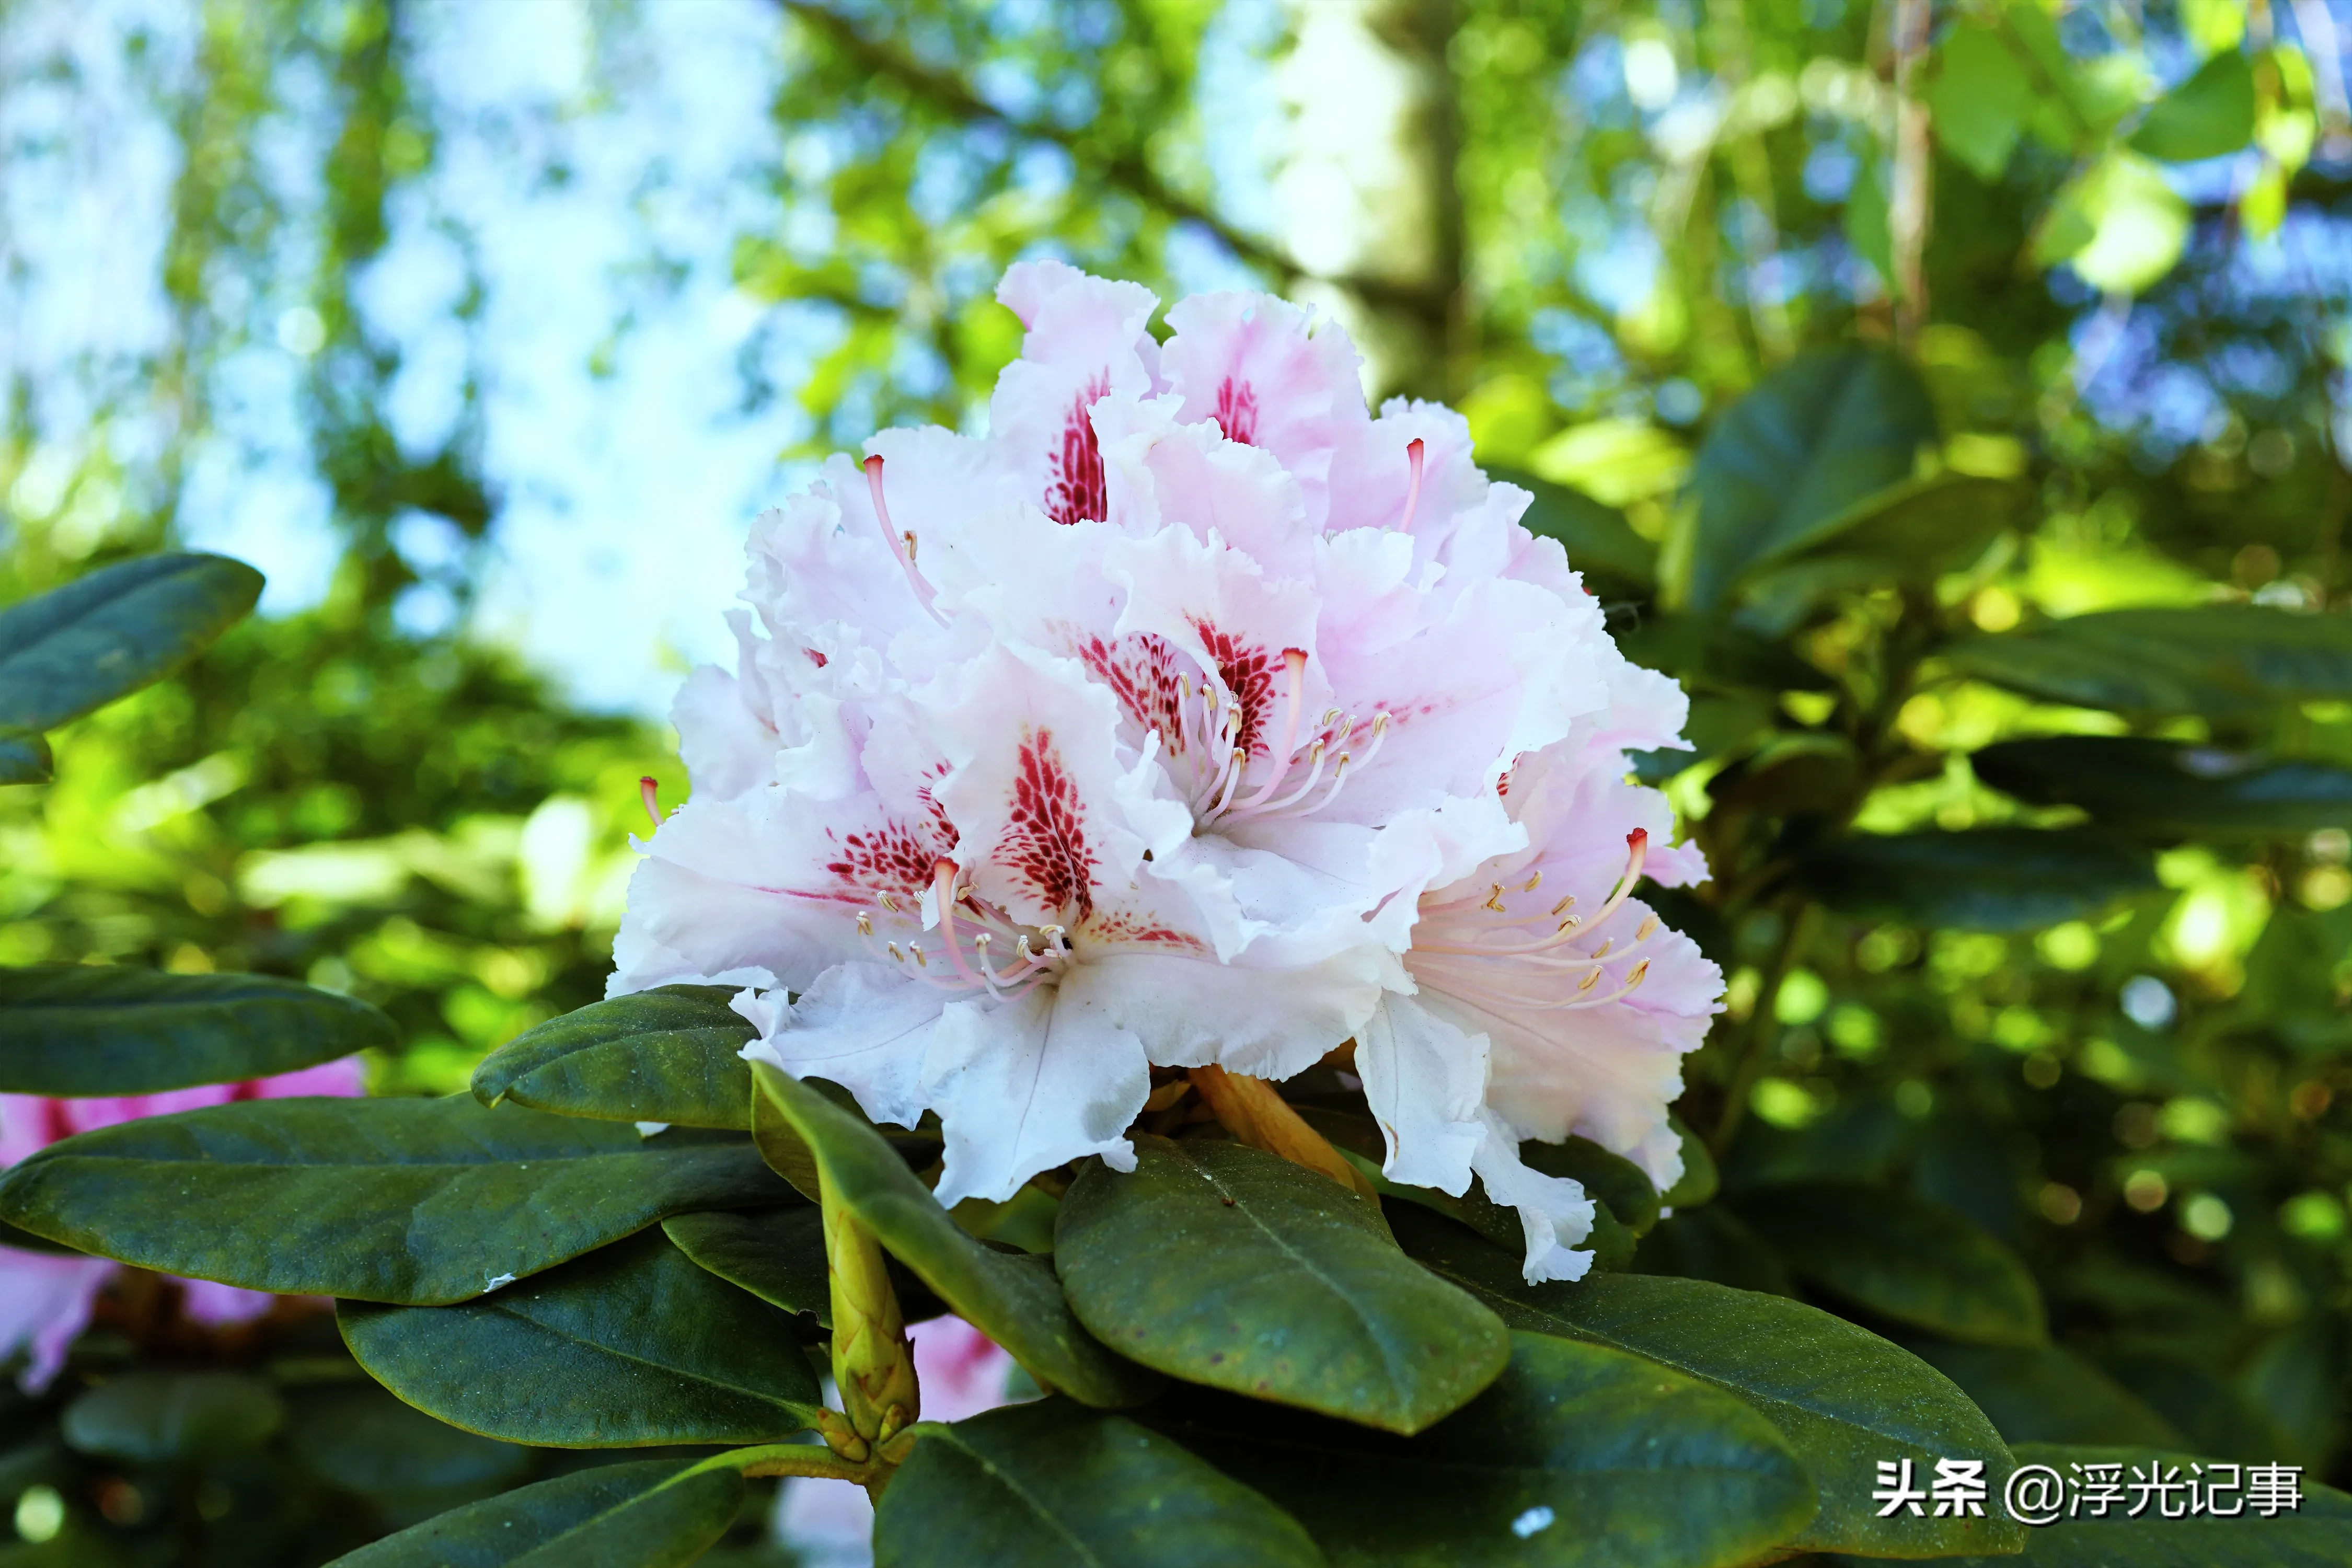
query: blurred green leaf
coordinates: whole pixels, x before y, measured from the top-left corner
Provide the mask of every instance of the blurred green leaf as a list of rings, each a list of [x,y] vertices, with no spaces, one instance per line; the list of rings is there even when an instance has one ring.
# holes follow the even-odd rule
[[[1300,1520],[1338,1568],[1493,1568],[1526,1563],[1569,1568],[1725,1568],[1754,1561],[1802,1531],[1820,1502],[1813,1481],[1770,1422],[1738,1400],[1648,1360],[1592,1344],[1525,1332],[1511,1334],[1508,1367],[1470,1405],[1416,1437],[1400,1437],[1199,1390],[1177,1390],[1140,1416],[1231,1473],[1244,1476]]]
[[[60,1427],[67,1442],[79,1452],[131,1462],[144,1463],[216,1458],[257,1447],[277,1431],[285,1418],[285,1405],[268,1383],[236,1373],[135,1371],[79,1394],[66,1409]]]
[[[446,1307],[390,1307],[345,1300],[337,1309],[343,1337],[362,1367],[405,1402],[465,1430],[511,1442],[566,1447],[625,1447],[672,1443],[749,1444],[781,1439],[814,1424],[821,1403],[816,1377],[793,1334],[789,1315],[694,1264],[658,1231],[648,1231],[474,1300]]]
[[[645,1140],[631,1129],[452,1098],[445,1100],[287,1100],[235,1103],[118,1124],[48,1145],[0,1177],[0,1215],[28,1231],[142,1267],[258,1289],[417,1304],[463,1300],[618,1239],[672,1212],[773,1202],[789,1195],[743,1137],[680,1131]],[[184,1201],[159,1206],[156,1193],[171,1192]]]
[[[1801,874],[1805,886],[1831,908],[1853,915],[1973,931],[2023,931],[2096,914],[2119,899],[2158,886],[2152,858],[2145,850],[2093,830],[1995,827],[1950,832],[1927,831],[1899,835],[1854,835],[1816,849],[1806,860]]]
[[[831,1327],[828,1276],[821,1213],[814,1205],[745,1211],[706,1211],[669,1215],[661,1225],[669,1240],[698,1266],[786,1311],[814,1315],[821,1326]]]
[[[395,1042],[391,1019],[367,1003],[287,980],[253,974],[177,974],[112,966],[43,964],[0,969],[0,1091],[59,1096],[128,1096],[277,1075]]]
[[[2352,696],[2352,615],[2303,615],[2251,606],[2217,605],[2171,609],[2130,609],[2073,616],[2025,631],[1965,638],[1941,650],[1954,670],[2052,701],[2132,712],[2239,716],[2251,707]]]
[[[1092,1332],[1132,1359],[1175,1376],[1399,1432],[1416,1432],[1463,1405],[1499,1373],[1509,1353],[1502,1323],[1459,1291],[1431,1278],[1399,1252],[1377,1208],[1329,1179],[1265,1152],[1216,1140],[1181,1143],[1146,1135],[1136,1139],[1138,1168],[1125,1174],[1090,1162],[1065,1198],[1056,1229],[1055,1264],[1074,1310]]]
[[[527,1449],[460,1430],[404,1404],[379,1386],[362,1382],[354,1385],[299,1391],[293,1397],[288,1445],[304,1468],[332,1486],[370,1496],[402,1499],[476,1489],[490,1489],[515,1482],[530,1467],[531,1457]]]
[[[1042,1383],[1093,1407],[1119,1407],[1148,1398],[1157,1379],[1105,1349],[1079,1324],[1047,1259],[996,1253],[959,1227],[887,1142],[856,1116],[814,1088],[763,1064],[754,1069],[763,1115],[772,1108],[807,1152],[816,1172],[888,1252],[903,1261],[953,1310],[1003,1348]]]
[[[1935,76],[1926,93],[1938,145],[1986,182],[1999,181],[2021,136],[2035,89],[2017,54],[1996,29],[1963,18],[1937,47]]]
[[[1716,1195],[1719,1183],[1718,1168],[1706,1142],[1678,1116],[1672,1116],[1669,1123],[1679,1138],[1683,1166],[1683,1173],[1661,1197],[1662,1207],[1679,1211],[1703,1205]]]
[[[1893,1521],[1879,1519],[1869,1495],[1881,1459],[1983,1457],[1990,1473],[2000,1470],[2005,1450],[1990,1423],[1956,1388],[1904,1350],[1851,1323],[1800,1303],[1696,1280],[1632,1275],[1592,1276],[1575,1283],[1527,1285],[1510,1257],[1420,1216],[1399,1215],[1399,1237],[1422,1264],[1474,1294],[1517,1330],[1572,1339],[1638,1355],[1734,1394],[1769,1418],[1820,1487],[1821,1510],[1791,1547],[1862,1552],[1947,1551],[2015,1540],[2015,1530],[1996,1521]]]
[[[2060,1346],[2020,1347],[1955,1343],[1927,1339],[1907,1339],[1906,1347],[1958,1384],[1995,1425],[2007,1443],[2121,1444],[2168,1448],[2187,1447],[2181,1436],[2160,1415],[2081,1357]]]
[[[1744,1290],[1794,1298],[1798,1290],[1784,1264],[1754,1231],[1721,1203],[1715,1203],[1664,1219],[1643,1241],[1632,1267],[1646,1274],[1700,1279]]]
[[[680,1568],[697,1558],[733,1523],[741,1508],[746,1486],[740,1472],[729,1468],[696,1468],[693,1462],[664,1459],[601,1466],[548,1480],[450,1511],[335,1560],[330,1568]]]
[[[2352,770],[2316,762],[2278,761],[2210,746],[2126,737],[2061,736],[2000,742],[1975,752],[1970,763],[1981,781],[2031,804],[2079,805],[2097,823],[2154,837],[2281,837],[2352,825]]]
[[[924,1568],[950,1563],[973,1568],[1018,1568],[1065,1562],[1152,1568],[1218,1568],[1226,1564],[1289,1568],[1319,1568],[1326,1559],[1298,1524],[1268,1500],[1158,1434],[1121,1417],[1053,1400],[993,1411],[923,1436],[885,1494],[874,1521],[874,1555],[877,1568]]]
[[[2034,1346],[2046,1342],[2047,1331],[2040,1289],[2023,1262],[2000,1242],[1958,1213],[1899,1190],[1843,1182],[1811,1182],[1745,1189],[1731,1197],[1741,1216],[1783,1256],[1799,1278],[1887,1318],[1972,1343]]]
[[[47,783],[53,775],[54,760],[46,739],[37,731],[21,730],[0,730],[0,785]]]
[[[472,1079],[473,1094],[487,1106],[506,1099],[531,1108],[572,1116],[749,1131],[751,1126],[751,1069],[738,1053],[756,1031],[727,1005],[737,988],[680,984],[665,986],[592,1005],[530,1029],[481,1062]]]
[[[1700,447],[1690,484],[1697,501],[1682,601],[1689,609],[1705,614],[1726,601],[1739,580],[1759,566],[1812,547],[1851,523],[1864,502],[1911,477],[1918,449],[1937,439],[1936,415],[1918,375],[1907,363],[1884,350],[1852,348],[1810,353],[1769,374],[1716,423]]]
[[[2300,1510],[2266,1519],[2248,1510],[2233,1517],[2159,1517],[2161,1504],[2151,1501],[2139,1518],[2128,1517],[2129,1500],[2100,1518],[2083,1513],[2027,1532],[2023,1555],[1952,1558],[1956,1568],[2340,1568],[2352,1546],[2352,1496],[2306,1479]],[[2191,1466],[2210,1461],[2157,1448],[2025,1444],[2014,1449],[2017,1463],[2047,1466],[2064,1478],[2074,1465],[2120,1465],[2127,1500],[2133,1466],[2146,1477],[2152,1463],[2178,1470],[2179,1479],[2199,1479]],[[2174,1504],[2185,1508],[2186,1492],[2174,1492]]]
[[[63,586],[0,610],[0,729],[40,731],[54,728],[161,679],[193,658],[252,610],[263,586],[262,574],[240,562],[208,554],[156,554],[99,569]]]
[[[2249,145],[2254,132],[2257,98],[2252,63],[2246,55],[2233,48],[2212,55],[2190,76],[2152,106],[2128,143],[2135,151],[2167,162],[2188,163],[2227,155]]]

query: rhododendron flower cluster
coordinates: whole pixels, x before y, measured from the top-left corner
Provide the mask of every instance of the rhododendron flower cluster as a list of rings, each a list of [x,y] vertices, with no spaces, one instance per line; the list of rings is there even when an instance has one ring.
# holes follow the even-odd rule
[[[936,1110],[946,1140],[939,1200],[1007,1199],[1030,1175],[1091,1154],[1123,1171],[1154,1065],[1287,1079],[1349,1042],[1396,1180],[1463,1193],[1474,1173],[1524,1218],[1531,1279],[1580,1275],[1591,1209],[1577,1184],[1528,1168],[1519,1143],[1579,1132],[1631,1156],[1664,1185],[1680,1168],[1664,1110],[1721,994],[1719,973],[1631,896],[1640,876],[1675,884],[1705,875],[1659,795],[1628,782],[1625,751],[1676,745],[1686,704],[1675,685],[1623,659],[1559,545],[1519,526],[1528,494],[1481,474],[1460,416],[1423,402],[1365,409],[1357,355],[1343,333],[1271,297],[1221,293],[1176,303],[1157,342],[1149,292],[1045,261],[1013,267],[998,292],[1028,328],[1022,353],[997,383],[985,438],[935,428],[887,430],[754,528],[735,671],[698,670],[675,709],[693,794],[646,844],[616,954],[615,994],[682,980],[741,984],[755,1058],[845,1085],[875,1120],[908,1124]]]
[[[237,1083],[201,1086],[147,1096],[113,1098],[58,1098],[0,1093],[0,1168],[13,1164],[58,1139],[139,1119],[240,1100],[311,1096],[357,1097],[364,1092],[362,1068],[353,1057],[296,1071]],[[120,1266],[105,1258],[0,1247],[0,1363],[24,1351],[29,1356],[20,1380],[36,1392],[54,1378],[70,1344],[89,1321],[96,1299]],[[268,1312],[275,1296],[206,1280],[181,1279],[181,1311],[191,1321],[212,1328],[247,1322]]]

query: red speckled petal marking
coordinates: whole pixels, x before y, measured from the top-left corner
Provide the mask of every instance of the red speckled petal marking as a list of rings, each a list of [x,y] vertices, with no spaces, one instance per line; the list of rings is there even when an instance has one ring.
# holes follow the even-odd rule
[[[1020,743],[1011,813],[995,858],[1030,889],[1042,904],[1065,913],[1074,923],[1083,921],[1092,913],[1095,860],[1084,836],[1084,807],[1046,730],[1025,731]]]
[[[931,886],[938,859],[954,846],[954,836],[919,831],[897,821],[887,821],[874,829],[835,837],[838,858],[828,863],[826,869],[844,883],[862,889],[897,893],[919,900]]]
[[[1282,666],[1280,657],[1264,647],[1246,646],[1205,620],[1194,620],[1193,626],[1210,658],[1216,663],[1219,676],[1240,708],[1243,718],[1234,744],[1246,755],[1254,755],[1269,716],[1275,691],[1275,671]]]
[[[1089,416],[1090,406],[1109,390],[1107,370],[1082,387],[1073,403],[1066,422],[1059,451],[1053,455],[1050,478],[1045,499],[1045,510],[1056,521],[1068,526],[1081,521],[1107,521],[1108,514],[1106,482],[1097,437]]]
[[[1163,747],[1171,754],[1185,750],[1185,738],[1176,650],[1164,639],[1153,634],[1130,634],[1113,641],[1091,634],[1073,636],[1074,652],[1092,674],[1110,689],[1129,718],[1145,731],[1159,731]]]
[[[1239,383],[1228,375],[1220,385],[1213,417],[1228,440],[1254,446],[1259,420],[1259,407],[1254,389],[1246,383]]]

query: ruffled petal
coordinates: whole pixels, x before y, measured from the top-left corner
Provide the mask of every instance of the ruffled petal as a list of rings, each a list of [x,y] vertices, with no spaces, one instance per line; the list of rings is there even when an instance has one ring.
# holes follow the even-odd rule
[[[1095,1020],[1108,1033],[1136,1040],[1151,1063],[1170,1067],[1221,1066],[1228,1070],[1278,1081],[1303,1070],[1352,1036],[1377,1005],[1385,984],[1398,977],[1394,958],[1376,948],[1360,947],[1307,967],[1260,968],[1132,947],[1105,952],[1074,968],[1061,983],[1064,1011]]]
[[[1489,1044],[1485,1035],[1466,1032],[1407,995],[1387,996],[1359,1034],[1355,1062],[1368,1103],[1387,1143],[1384,1174],[1400,1183],[1462,1194],[1470,1181],[1473,1159],[1488,1132],[1483,1115]]]
[[[1136,1156],[1124,1131],[1141,1110],[1150,1091],[1149,1063],[1138,1037],[1088,1009],[1062,1007],[1054,987],[1041,984],[1009,1001],[974,1000],[950,1003],[934,1030],[923,1074],[927,1097],[940,1113],[945,1139],[945,1165],[934,1195],[946,1206],[972,1196],[1008,1202],[1032,1174],[1093,1154],[1118,1171],[1132,1171]]]
[[[797,1078],[820,1078],[849,1089],[869,1119],[912,1128],[928,1105],[922,1068],[949,994],[896,969],[878,963],[851,962],[828,969],[793,1003],[781,991],[742,992],[730,1005],[760,1032],[741,1051],[747,1059],[769,1063]]]
[[[1335,454],[1344,441],[1370,423],[1363,397],[1360,357],[1345,331],[1330,321],[1317,321],[1307,310],[1268,295],[1237,292],[1192,296],[1169,308],[1167,319],[1172,334],[1162,349],[1161,367],[1170,389],[1181,398],[1180,417],[1188,424],[1212,420],[1225,440],[1266,450],[1300,482],[1309,525],[1319,531],[1328,512],[1328,479]]]
[[[1529,1284],[1581,1279],[1591,1268],[1593,1253],[1570,1249],[1591,1234],[1596,1208],[1574,1179],[1547,1175],[1524,1165],[1517,1152],[1522,1137],[1508,1123],[1490,1110],[1482,1114],[1486,1132],[1471,1162],[1488,1195],[1497,1204],[1518,1209],[1527,1249],[1522,1276]]]

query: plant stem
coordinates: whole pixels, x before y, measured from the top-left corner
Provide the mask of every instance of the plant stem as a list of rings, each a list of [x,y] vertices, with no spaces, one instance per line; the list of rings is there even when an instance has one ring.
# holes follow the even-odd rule
[[[1236,1141],[1274,1153],[1321,1173],[1375,1204],[1379,1197],[1370,1183],[1263,1079],[1227,1072],[1213,1065],[1191,1068],[1191,1081],[1220,1121]]]
[[[1768,1045],[1775,1036],[1773,1010],[1781,985],[1811,926],[1814,906],[1809,901],[1800,900],[1783,908],[1783,927],[1757,995],[1717,1125],[1708,1145],[1720,1161],[1726,1152],[1744,1117],[1747,1100],[1768,1058]]]

